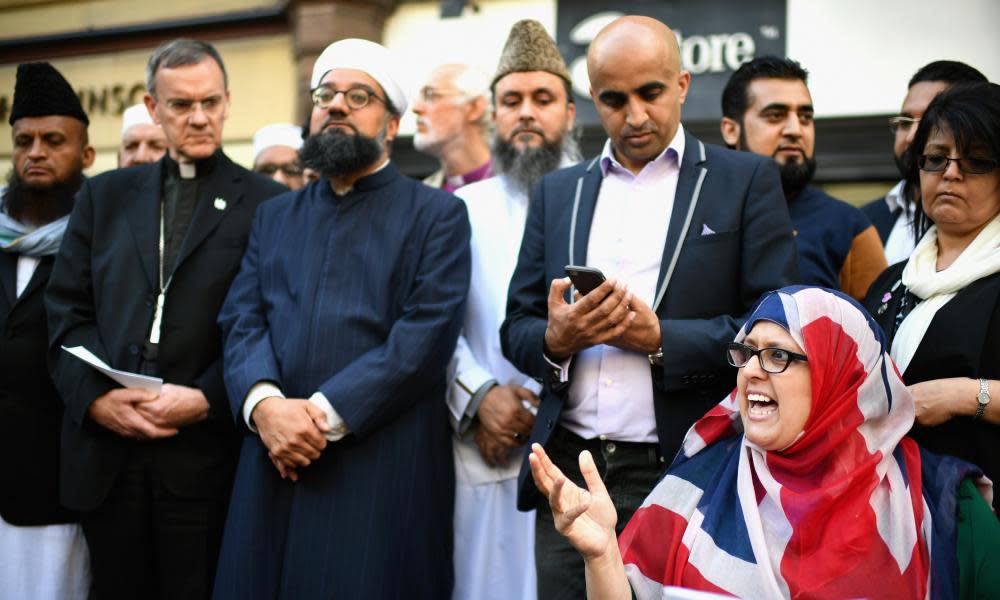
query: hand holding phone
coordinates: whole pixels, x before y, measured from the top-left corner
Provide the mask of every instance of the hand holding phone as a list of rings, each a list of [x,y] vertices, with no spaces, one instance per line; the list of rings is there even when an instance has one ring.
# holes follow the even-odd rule
[[[599,269],[583,266],[567,265],[564,270],[576,289],[580,292],[581,296],[585,296],[603,283],[606,279],[604,275]]]

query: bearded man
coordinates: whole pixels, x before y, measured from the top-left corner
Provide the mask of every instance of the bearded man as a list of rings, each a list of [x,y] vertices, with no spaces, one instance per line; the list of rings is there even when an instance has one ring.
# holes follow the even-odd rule
[[[321,179],[262,205],[255,216],[244,261],[218,318],[224,333],[226,384],[236,417],[246,427],[215,589],[216,598],[448,598],[452,587],[452,516],[454,476],[445,404],[447,362],[455,347],[469,279],[469,227],[465,208],[458,199],[403,176],[388,158],[407,101],[394,70],[396,62],[382,45],[351,38],[331,44],[318,58],[312,73],[313,103],[309,136],[299,154],[304,166],[319,172]]]
[[[46,352],[48,333],[43,295],[73,204],[73,197],[83,181],[83,170],[91,166],[96,155],[86,136],[89,120],[69,83],[48,62],[18,65],[11,118],[14,168],[8,177],[8,187],[0,192],[0,330],[5,334],[0,340],[0,425],[0,552],[5,558],[0,565],[0,589],[5,597],[36,598],[87,598],[90,583],[89,560],[86,544],[76,515],[59,504],[60,434],[63,406],[48,371]]]
[[[453,424],[456,471],[455,539],[456,599],[521,598],[528,600],[536,597],[534,554],[534,514],[516,511],[517,477],[538,402],[539,384],[503,358],[498,331],[504,317],[508,284],[515,267],[533,185],[546,173],[580,160],[578,148],[572,133],[575,112],[569,72],[551,37],[537,21],[525,20],[513,25],[492,84],[495,133],[491,142],[498,176],[459,189],[457,193],[466,203],[472,228],[472,271],[469,300],[453,364],[448,400]]]

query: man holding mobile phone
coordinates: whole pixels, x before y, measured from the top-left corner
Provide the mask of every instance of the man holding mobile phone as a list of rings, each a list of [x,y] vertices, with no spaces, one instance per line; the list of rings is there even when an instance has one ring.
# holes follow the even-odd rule
[[[579,485],[585,485],[576,464],[581,450],[590,450],[617,509],[619,533],[672,459],[688,427],[733,388],[736,371],[725,360],[724,349],[761,293],[794,283],[798,278],[792,228],[775,164],[763,158],[703,144],[680,126],[680,115],[691,77],[681,69],[676,36],[661,21],[635,16],[617,19],[598,34],[587,53],[592,99],[609,138],[600,156],[544,177],[533,192],[517,265],[509,287],[507,317],[500,331],[504,354],[520,371],[546,379],[530,442],[542,444],[556,465]],[[584,566],[581,556],[555,531],[547,500],[536,492],[525,459],[520,472],[518,506],[522,511],[544,506],[536,515],[536,560],[539,597],[553,599],[585,596]],[[566,265],[583,265],[601,270],[608,279],[586,295],[567,296],[572,284],[565,274]]]

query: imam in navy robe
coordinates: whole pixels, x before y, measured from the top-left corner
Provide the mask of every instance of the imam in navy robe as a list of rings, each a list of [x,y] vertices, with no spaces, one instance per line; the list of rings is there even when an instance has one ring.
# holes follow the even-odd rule
[[[445,395],[445,368],[455,348],[470,275],[469,224],[462,201],[403,176],[391,164],[357,181],[350,193],[336,197],[325,180],[261,204],[256,214],[246,254],[218,319],[224,333],[225,381],[237,422],[245,432],[223,543],[215,589],[216,598],[449,598],[452,585],[452,532],[454,477]],[[277,384],[287,398],[306,398],[320,390],[353,433],[327,445],[320,458],[299,472],[299,482],[281,479],[258,436],[250,432],[243,421],[242,404],[252,386],[264,380]]]

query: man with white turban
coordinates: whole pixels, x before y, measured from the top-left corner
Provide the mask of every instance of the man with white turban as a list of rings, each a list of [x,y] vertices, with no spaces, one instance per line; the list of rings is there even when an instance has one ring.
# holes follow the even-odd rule
[[[452,516],[454,476],[445,397],[447,363],[455,347],[469,281],[469,226],[465,207],[456,197],[403,176],[388,158],[407,101],[388,50],[370,41],[351,39],[334,43],[319,56],[312,74],[313,103],[308,137],[300,153],[303,165],[320,173],[321,181],[262,204],[255,217],[244,261],[218,317],[224,338],[224,378],[234,414],[246,434],[243,441],[215,588],[215,598],[449,598],[452,586]]]
[[[121,138],[118,151],[118,166],[122,168],[140,164],[149,164],[157,162],[166,153],[169,146],[165,133],[160,126],[154,123],[145,105],[141,103],[129,107],[123,112],[122,119]]]
[[[302,128],[296,125],[285,123],[274,123],[263,127],[256,132],[252,139],[252,152],[253,170],[294,190],[301,188],[305,183],[299,159],[298,152],[302,145]]]

